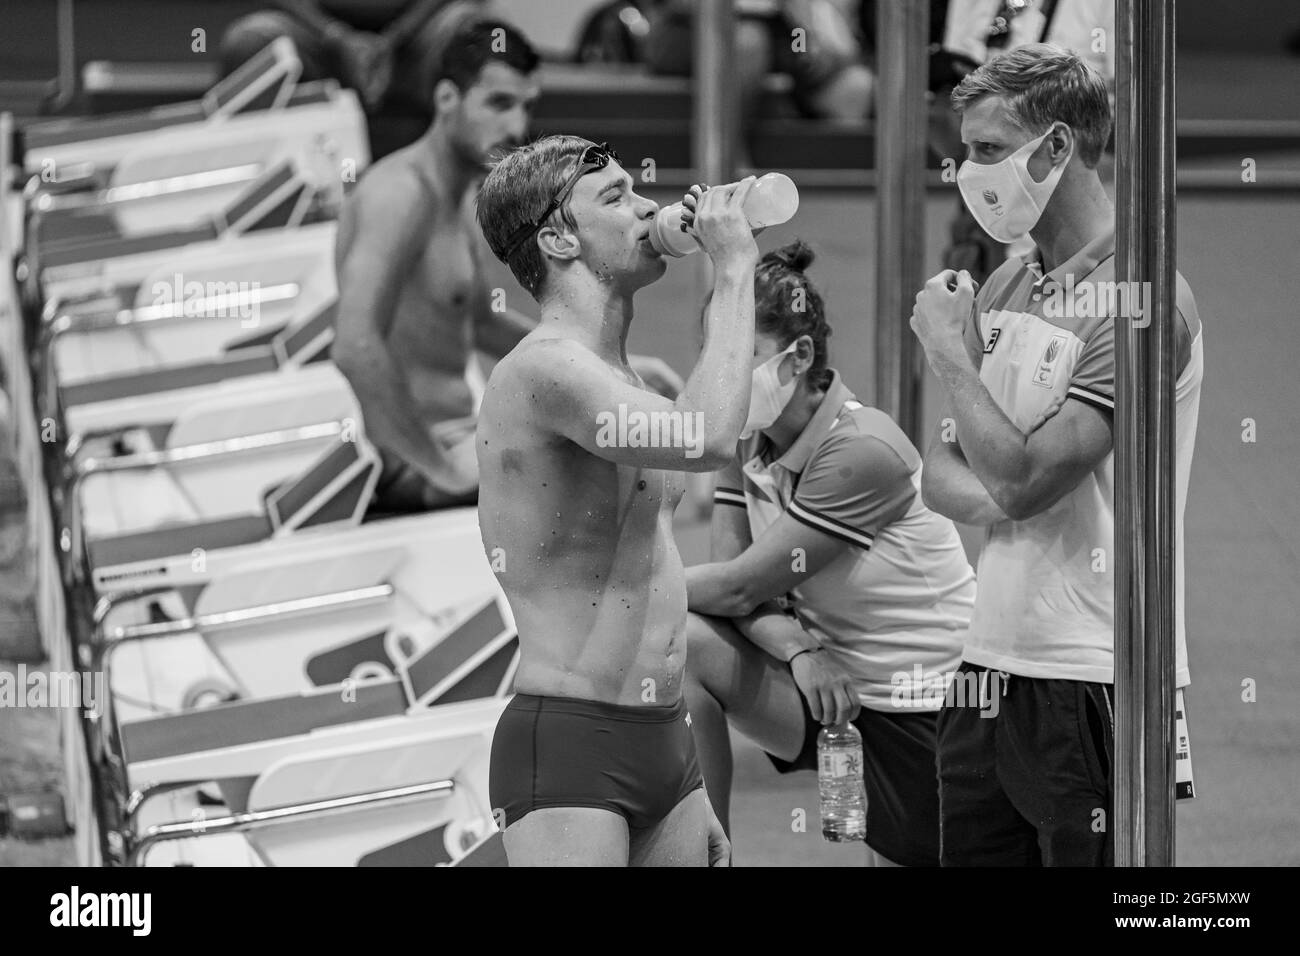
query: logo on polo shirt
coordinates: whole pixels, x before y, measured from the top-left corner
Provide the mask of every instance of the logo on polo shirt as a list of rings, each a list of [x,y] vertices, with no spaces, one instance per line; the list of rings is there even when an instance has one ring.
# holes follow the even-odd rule
[[[1064,351],[1068,340],[1065,335],[1054,335],[1047,345],[1032,379],[1033,384],[1050,389],[1053,385],[1059,360]]]

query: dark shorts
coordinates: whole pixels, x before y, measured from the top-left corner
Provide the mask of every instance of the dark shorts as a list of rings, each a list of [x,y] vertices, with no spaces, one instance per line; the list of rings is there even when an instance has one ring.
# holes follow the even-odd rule
[[[976,699],[955,681],[938,721],[942,865],[1069,866],[1113,866],[1113,843],[1109,831],[1112,814],[1111,771],[1113,731],[1110,685],[1070,680],[1009,676],[964,662],[957,675],[975,674],[987,689]]]
[[[499,719],[491,749],[489,788],[492,807],[503,810],[508,827],[534,809],[562,807],[594,807],[618,812],[632,829],[642,829],[659,823],[686,796],[703,785],[684,698],[671,707],[628,706],[568,698],[516,694]]]
[[[864,781],[867,798],[866,844],[889,860],[905,866],[936,866],[939,862],[939,807],[936,768],[936,713],[891,713],[862,709],[853,722],[863,737]],[[800,754],[790,763],[767,754],[780,773],[817,769],[817,737],[821,728],[804,701],[805,740]]]
[[[384,449],[376,447],[380,460],[380,475],[377,481],[369,513],[371,517],[380,514],[402,514],[419,513],[439,508],[473,505],[477,502],[478,495],[477,490],[462,496],[450,496],[431,485],[420,472],[396,455]]]

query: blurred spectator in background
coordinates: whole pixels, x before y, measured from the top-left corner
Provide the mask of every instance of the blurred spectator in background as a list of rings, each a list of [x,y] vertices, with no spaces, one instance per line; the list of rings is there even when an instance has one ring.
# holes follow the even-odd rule
[[[1113,100],[1115,71],[1114,44],[1114,3],[1110,0],[960,0],[948,4],[942,43],[944,49],[981,65],[995,54],[1030,44],[1047,42],[1070,50],[1100,74],[1107,83]]]
[[[855,0],[734,0],[736,16],[735,49],[736,80],[740,87],[741,128],[746,134],[753,129],[766,76],[773,71],[790,75],[794,103],[803,115],[814,118],[839,119],[861,119],[869,113],[874,79],[847,13]],[[650,28],[642,46],[645,61],[652,73],[683,77],[692,73],[694,50],[692,39],[695,0],[641,0],[635,5],[644,15]]]
[[[646,44],[652,28],[647,14],[655,5],[654,0],[613,0],[599,6],[587,15],[580,29],[574,60],[580,63],[629,63],[644,64],[646,60]]]
[[[273,9],[255,12],[232,23],[220,41],[221,74],[225,76],[280,36],[293,40],[303,65],[302,80],[335,79],[358,93],[368,113],[384,107],[398,107],[431,116],[430,94],[440,45],[459,18],[481,7],[479,0],[272,0]]]

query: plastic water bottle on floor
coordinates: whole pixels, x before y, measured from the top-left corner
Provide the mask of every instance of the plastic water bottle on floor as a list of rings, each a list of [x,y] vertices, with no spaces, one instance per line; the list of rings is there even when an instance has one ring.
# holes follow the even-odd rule
[[[756,180],[745,200],[743,208],[751,228],[756,229],[788,222],[797,211],[799,203],[798,189],[789,177],[781,173],[772,172]],[[659,209],[650,232],[650,243],[660,255],[680,257],[699,251],[700,247],[694,238],[681,230],[681,216],[684,203],[678,202]]]
[[[861,735],[854,725],[848,722],[830,727],[825,727],[819,732],[817,744],[818,752],[820,810],[823,837],[828,841],[843,842],[866,839],[866,799],[863,781],[863,756]]]

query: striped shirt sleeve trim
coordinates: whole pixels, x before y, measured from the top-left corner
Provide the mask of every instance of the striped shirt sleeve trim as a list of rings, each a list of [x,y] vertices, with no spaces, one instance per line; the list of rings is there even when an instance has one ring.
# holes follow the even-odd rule
[[[720,488],[716,488],[714,492],[713,499],[714,503],[726,504],[741,507],[747,507],[746,500],[742,492],[734,489]]]
[[[810,527],[857,545],[868,551],[873,544],[873,536],[823,515],[814,512],[802,505],[796,500],[792,500],[787,511],[793,518]]]
[[[1114,411],[1114,399],[1101,393],[1086,389],[1080,386],[1073,385],[1068,388],[1067,395],[1089,403],[1110,411]]]

